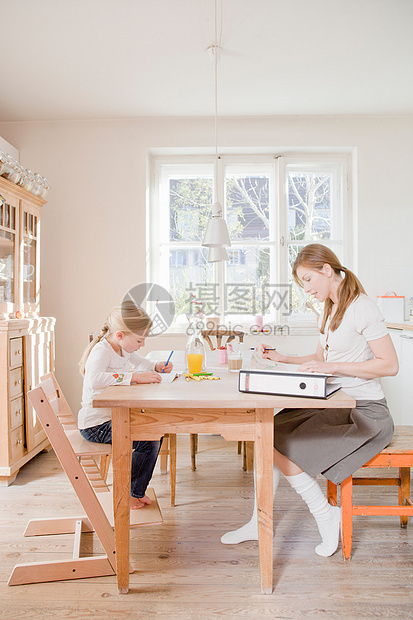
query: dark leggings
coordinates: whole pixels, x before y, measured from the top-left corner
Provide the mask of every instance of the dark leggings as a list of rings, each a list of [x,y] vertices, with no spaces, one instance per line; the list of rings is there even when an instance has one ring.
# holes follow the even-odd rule
[[[133,441],[133,446],[131,470],[131,496],[135,498],[140,498],[144,497],[148,484],[151,479],[162,442],[162,437],[160,441]],[[85,429],[81,429],[80,432],[85,439],[94,442],[108,444],[112,444],[112,425],[111,420],[97,426]]]

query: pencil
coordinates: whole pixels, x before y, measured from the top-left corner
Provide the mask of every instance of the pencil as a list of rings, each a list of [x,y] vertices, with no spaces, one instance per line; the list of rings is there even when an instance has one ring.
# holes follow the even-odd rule
[[[172,350],[165,364],[163,370],[162,368],[161,374],[163,373],[171,358],[173,353],[175,352],[173,351]]]

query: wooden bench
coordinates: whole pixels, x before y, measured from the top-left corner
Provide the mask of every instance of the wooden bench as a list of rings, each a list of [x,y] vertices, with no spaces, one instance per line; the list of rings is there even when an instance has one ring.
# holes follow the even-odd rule
[[[369,468],[398,468],[398,474],[390,477],[362,477],[350,476],[339,485],[327,481],[327,496],[330,504],[337,505],[337,485],[340,486],[340,503],[342,510],[342,528],[341,535],[343,556],[345,560],[350,560],[352,548],[353,515],[373,516],[388,515],[395,515],[400,517],[401,527],[407,527],[408,517],[413,517],[413,505],[410,495],[410,469],[413,465],[413,426],[397,426],[392,440],[390,444],[362,467],[359,471]],[[398,505],[354,505],[353,500],[353,485],[370,485],[374,486],[389,485],[398,487]]]

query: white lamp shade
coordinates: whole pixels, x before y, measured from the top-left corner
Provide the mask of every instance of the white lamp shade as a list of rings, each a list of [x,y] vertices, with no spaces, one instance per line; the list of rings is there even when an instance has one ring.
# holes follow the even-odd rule
[[[224,247],[220,246],[222,247],[209,247],[208,254],[208,262],[213,262],[228,261],[229,259],[227,251]]]
[[[231,245],[227,227],[225,220],[220,217],[212,217],[209,221],[206,230],[204,238],[202,245],[206,247],[229,246]]]

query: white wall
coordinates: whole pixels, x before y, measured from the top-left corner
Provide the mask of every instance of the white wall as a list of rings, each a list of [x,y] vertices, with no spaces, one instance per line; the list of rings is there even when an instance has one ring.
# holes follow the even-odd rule
[[[52,185],[43,213],[42,236],[42,315],[57,316],[57,374],[73,408],[79,409],[81,379],[76,368],[89,332],[99,328],[107,312],[120,301],[126,291],[136,283],[145,281],[146,261],[145,234],[146,158],[148,148],[196,147],[212,147],[214,139],[213,119],[195,118],[168,118],[109,121],[0,123],[0,135],[19,149],[21,163],[47,177]],[[285,147],[354,148],[357,162],[358,252],[358,274],[371,297],[394,288],[398,294],[413,296],[412,196],[411,192],[413,116],[353,117],[333,117],[226,118],[219,121],[219,144],[223,147],[273,147],[276,154]],[[168,349],[173,342],[161,336],[159,348]]]

